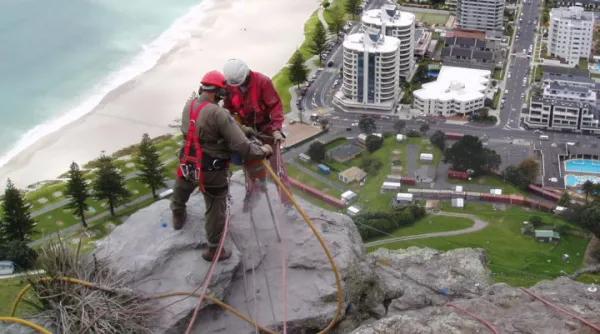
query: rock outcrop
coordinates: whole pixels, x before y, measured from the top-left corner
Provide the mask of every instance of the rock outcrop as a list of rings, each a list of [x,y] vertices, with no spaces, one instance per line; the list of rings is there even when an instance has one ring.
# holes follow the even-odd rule
[[[336,309],[336,289],[335,278],[327,258],[317,240],[299,215],[275,202],[278,197],[275,187],[269,184],[268,191],[283,240],[279,243],[264,193],[257,202],[251,214],[243,212],[242,203],[245,190],[238,175],[232,184],[231,223],[227,247],[234,250],[232,258],[218,265],[209,290],[217,297],[257,320],[261,325],[272,328],[279,328],[284,317],[284,290],[282,280],[282,256],[287,249],[287,309],[288,329],[290,333],[325,327],[334,316]],[[200,286],[210,264],[201,258],[199,248],[205,245],[204,220],[204,202],[201,195],[197,193],[188,202],[188,222],[182,231],[174,231],[170,225],[171,215],[167,201],[161,201],[136,213],[104,240],[100,242],[96,255],[107,260],[117,272],[129,274],[131,287],[143,295],[151,296],[175,291],[190,292]],[[325,211],[302,201],[303,206],[327,241],[343,278],[349,270],[363,261],[364,251],[360,236],[348,216]],[[254,333],[254,327],[218,307],[209,307],[207,302],[197,322],[202,333]],[[180,297],[156,301],[160,317],[157,332],[180,333],[182,326],[186,325],[197,302],[195,296],[174,304]]]
[[[489,323],[499,333],[595,333],[596,331],[586,326],[580,321],[558,312],[525,293],[523,290],[501,283],[493,285],[486,289],[481,296],[469,299],[448,297],[444,305],[418,308],[395,314],[355,330],[351,334],[412,333],[482,333],[491,332],[483,323],[463,311],[471,312]],[[596,292],[588,285],[565,278],[559,278],[552,281],[542,282],[529,289],[534,293],[561,307],[574,312],[593,323],[598,324],[600,319],[600,293]],[[459,309],[450,305],[457,305]]]
[[[323,210],[301,200],[308,214],[315,222],[330,247],[342,276],[345,294],[342,320],[331,334],[432,333],[490,333],[484,323],[464,311],[474,313],[502,333],[595,333],[579,321],[556,312],[518,288],[492,283],[484,249],[458,249],[445,252],[417,247],[393,251],[382,249],[367,255],[356,228],[348,216]],[[279,205],[275,187],[269,184],[270,199],[281,227],[282,243],[278,241],[265,196],[260,199],[251,214],[242,211],[243,186],[238,175],[232,185],[231,225],[227,247],[233,250],[233,257],[219,264],[210,286],[211,293],[256,320],[263,326],[280,333],[287,305],[288,333],[312,333],[326,327],[336,312],[336,288],[334,276],[325,255],[316,239],[298,214]],[[188,222],[182,231],[174,231],[170,224],[170,213],[167,201],[161,201],[136,213],[99,243],[96,256],[107,259],[114,270],[127,275],[130,287],[142,295],[153,296],[164,293],[193,291],[201,285],[210,264],[200,257],[200,249],[206,242],[203,223],[204,202],[198,193],[189,201]],[[552,281],[544,281],[532,287],[531,291],[595,323],[600,323],[600,288],[563,277]],[[157,333],[182,333],[197,302],[197,297],[156,300]],[[201,309],[195,333],[255,333],[254,327],[207,301]],[[0,333],[33,333],[13,326],[8,330],[0,325]],[[287,295],[282,278],[283,258],[287,258]]]

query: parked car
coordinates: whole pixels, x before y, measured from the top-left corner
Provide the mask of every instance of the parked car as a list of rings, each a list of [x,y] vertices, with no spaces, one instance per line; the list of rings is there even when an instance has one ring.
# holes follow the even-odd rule
[[[0,275],[10,275],[14,274],[15,269],[15,265],[14,262],[10,261],[0,261]]]

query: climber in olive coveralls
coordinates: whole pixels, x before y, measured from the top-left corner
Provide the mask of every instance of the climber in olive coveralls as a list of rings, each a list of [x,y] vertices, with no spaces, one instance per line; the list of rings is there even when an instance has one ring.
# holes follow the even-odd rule
[[[171,203],[171,208],[173,215],[173,226],[177,231],[184,226],[186,219],[186,203],[197,185],[203,193],[206,206],[205,219],[205,225],[208,242],[208,248],[201,254],[205,260],[212,261],[217,249],[227,217],[227,200],[229,181],[229,159],[233,151],[237,152],[245,159],[263,159],[269,157],[272,153],[272,148],[268,145],[260,145],[250,141],[227,110],[216,105],[225,93],[225,78],[219,71],[210,71],[203,77],[199,91],[200,95],[188,100],[183,110],[181,130],[185,137],[185,146],[180,158],[181,162],[177,172],[177,176]],[[202,167],[201,172],[195,168],[196,164],[189,165],[190,159],[198,159],[202,156],[201,163]],[[219,261],[229,258],[231,252],[224,250],[221,254]],[[196,121],[192,123],[189,119],[196,114]]]

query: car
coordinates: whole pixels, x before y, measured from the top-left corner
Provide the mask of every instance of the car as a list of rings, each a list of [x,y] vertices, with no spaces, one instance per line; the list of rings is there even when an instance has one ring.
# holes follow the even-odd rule
[[[334,64],[335,63],[331,60],[327,63],[327,67],[332,67]]]
[[[346,131],[352,131],[352,127],[348,127],[347,126]]]
[[[353,127],[359,126],[358,125],[359,123],[358,122],[354,122],[350,125]]]
[[[289,123],[291,125],[296,123],[296,120],[290,120]]]

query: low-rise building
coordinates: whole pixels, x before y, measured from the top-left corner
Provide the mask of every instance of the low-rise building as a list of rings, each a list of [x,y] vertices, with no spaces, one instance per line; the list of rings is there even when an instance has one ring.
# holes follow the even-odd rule
[[[485,93],[490,84],[491,71],[459,67],[447,66],[442,66],[436,81],[423,84],[421,89],[414,91],[414,108],[423,113],[430,115],[452,116],[453,115],[468,115],[484,107],[484,103],[486,97]]]
[[[590,11],[600,11],[600,1],[598,0],[556,0],[555,2],[555,6],[558,7],[563,7],[580,6],[584,8],[585,10]]]
[[[414,56],[425,57],[429,46],[432,40],[432,32],[424,28],[420,28],[415,30],[415,37],[416,43],[415,42]]]
[[[397,191],[401,189],[401,183],[399,182],[392,182],[386,181],[388,182],[383,182],[383,183],[380,190],[382,192],[380,193],[389,192],[393,192]]]
[[[464,199],[462,198],[453,198],[451,201],[451,203],[452,207],[457,208],[464,208]]]
[[[341,194],[341,201],[345,203],[347,205],[353,202],[357,199],[358,195],[354,192],[350,190],[347,191]]]
[[[499,42],[487,40],[485,32],[469,30],[459,30],[449,31],[444,38],[444,47],[442,50],[442,61],[444,65],[464,67],[479,69],[493,70],[496,66],[501,66],[502,57],[500,57],[500,53]]]
[[[347,214],[350,216],[355,216],[359,214],[361,210],[357,207],[353,206],[351,206],[347,208]]]
[[[556,242],[560,241],[560,233],[552,230],[546,230],[538,229],[534,231],[535,238],[536,240],[544,242]]]
[[[414,199],[414,195],[411,193],[397,193],[394,199],[394,203],[396,206],[401,205],[406,205],[412,203]]]
[[[553,130],[589,133],[600,133],[600,110],[598,106],[598,86],[588,75],[578,71],[571,71],[563,69],[546,68],[543,80],[543,89],[534,91],[531,99],[528,111],[525,116],[524,123],[531,128],[541,128]]]
[[[429,153],[421,153],[419,159],[422,162],[432,162],[434,157],[433,158],[433,154]]]
[[[359,168],[355,166],[353,166],[339,173],[338,178],[341,182],[348,184],[354,182],[361,182],[366,178],[367,174],[366,172]]]

